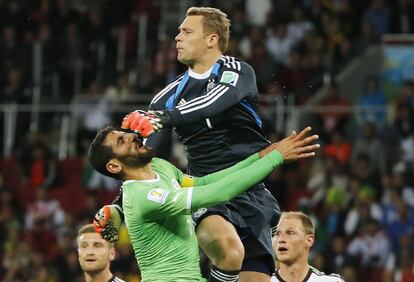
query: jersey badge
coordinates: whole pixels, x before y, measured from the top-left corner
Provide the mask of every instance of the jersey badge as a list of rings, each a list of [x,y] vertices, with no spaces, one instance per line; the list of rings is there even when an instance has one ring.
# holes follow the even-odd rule
[[[162,204],[164,204],[169,193],[170,192],[166,190],[161,188],[156,188],[151,190],[150,190],[147,195],[147,199],[154,202]]]
[[[224,71],[221,77],[220,82],[233,85],[234,86],[236,86],[239,76],[240,75],[235,72],[229,71]]]
[[[216,85],[215,81],[213,80],[215,79],[209,79],[209,81],[207,85],[207,92],[214,88]]]

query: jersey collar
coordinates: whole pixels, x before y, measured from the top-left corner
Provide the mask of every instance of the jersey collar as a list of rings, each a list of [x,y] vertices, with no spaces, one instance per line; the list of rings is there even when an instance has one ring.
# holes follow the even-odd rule
[[[304,282],[308,281],[308,280],[310,277],[312,273],[312,268],[311,270],[310,266],[307,274],[303,280],[302,282]],[[279,275],[278,268],[275,272],[275,276],[277,277],[280,282],[288,282],[286,281]]]
[[[188,71],[188,75],[193,78],[198,79],[205,79],[209,77],[212,71],[214,65],[212,65],[207,71],[201,74],[199,73],[197,73],[193,71],[189,68]]]
[[[122,185],[123,185],[135,182],[147,183],[151,183],[156,182],[160,180],[160,177],[158,173],[154,172],[154,174],[157,176],[153,179],[139,180],[129,180],[123,181]]]

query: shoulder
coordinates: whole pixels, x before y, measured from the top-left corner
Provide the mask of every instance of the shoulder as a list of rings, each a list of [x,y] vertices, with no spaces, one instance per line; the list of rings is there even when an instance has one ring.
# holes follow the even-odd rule
[[[151,105],[156,104],[159,102],[164,101],[164,99],[169,97],[172,92],[179,84],[183,78],[184,77],[184,73],[180,75],[173,81],[166,86],[154,96],[150,103]]]
[[[333,273],[329,274],[325,274],[325,273],[320,271],[313,267],[310,267],[311,273],[311,274],[308,280],[307,281],[311,282],[315,281],[328,282],[344,282],[344,280],[338,275],[340,274]]]
[[[153,158],[151,162],[151,165],[157,167],[170,168],[174,167],[171,163],[161,158]]]
[[[223,56],[219,59],[222,61],[223,61],[223,71],[226,70],[228,70],[240,72],[253,72],[253,68],[247,63],[236,58],[231,56]]]

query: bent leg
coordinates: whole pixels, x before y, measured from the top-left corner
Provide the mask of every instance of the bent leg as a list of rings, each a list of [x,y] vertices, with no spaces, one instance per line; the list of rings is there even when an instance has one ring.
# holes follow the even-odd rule
[[[197,229],[197,235],[200,246],[212,262],[211,273],[210,271],[209,282],[233,282],[238,281],[238,275],[241,268],[244,255],[244,248],[240,239],[233,225],[221,216],[214,214],[206,217],[202,220]]]
[[[244,256],[244,248],[237,232],[233,225],[222,217],[218,215],[211,215],[204,218],[200,223],[197,229],[197,236],[200,246],[212,263],[212,264],[221,269],[233,271],[234,270],[240,270],[241,268]]]

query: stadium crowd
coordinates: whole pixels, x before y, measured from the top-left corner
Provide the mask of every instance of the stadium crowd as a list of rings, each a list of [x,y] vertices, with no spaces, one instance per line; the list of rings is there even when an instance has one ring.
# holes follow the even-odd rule
[[[0,281],[82,281],[76,246],[77,229],[84,223],[89,223],[99,207],[112,199],[118,184],[96,174],[85,161],[85,151],[97,129],[111,122],[120,123],[119,117],[102,114],[110,105],[154,93],[177,76],[184,69],[176,60],[174,34],[158,38],[161,16],[161,1],[132,0],[118,1],[113,0],[99,1],[64,0],[48,1],[11,0],[0,2],[0,104],[31,104],[35,85],[42,88],[41,103],[75,103],[80,96],[88,94],[95,109],[88,114],[78,113],[82,126],[78,133],[77,155],[66,161],[57,160],[53,145],[49,142],[54,120],[44,116],[38,132],[29,134],[28,115],[19,119],[14,158],[2,159],[0,166]],[[357,113],[321,113],[312,126],[321,136],[322,148],[317,160],[284,166],[266,179],[267,185],[279,201],[283,210],[303,210],[316,222],[316,244],[311,253],[311,264],[321,271],[340,273],[345,281],[414,281],[414,81],[406,81],[394,97],[386,96],[377,75],[366,77],[366,83],[355,101],[349,100],[334,82],[320,104],[324,106],[349,106],[356,103],[367,110]],[[265,96],[277,98],[294,95],[297,105],[304,105],[322,83],[325,72],[335,76],[337,71],[366,47],[378,43],[382,35],[387,32],[414,33],[414,1],[358,0],[331,1],[235,0],[231,1],[197,1],[193,4],[215,6],[226,12],[232,20],[232,35],[229,54],[245,59],[256,70],[259,89]],[[113,274],[127,281],[139,281],[139,271],[124,228],[117,246],[117,255],[111,267]],[[147,47],[145,57],[137,67],[137,34],[140,13],[148,18]],[[40,85],[33,68],[34,49],[39,42],[43,53]],[[125,37],[125,64],[120,67],[117,55],[120,33]],[[266,120],[268,135],[276,142],[280,133],[273,128],[274,120]],[[386,106],[388,111],[371,113],[370,106]],[[75,82],[80,72],[82,77],[79,89]]]

